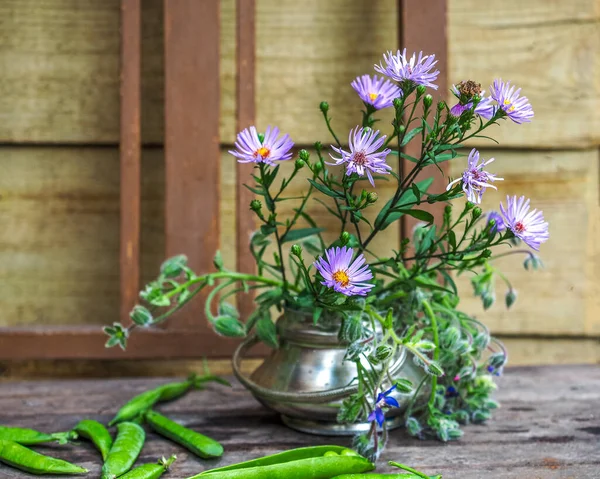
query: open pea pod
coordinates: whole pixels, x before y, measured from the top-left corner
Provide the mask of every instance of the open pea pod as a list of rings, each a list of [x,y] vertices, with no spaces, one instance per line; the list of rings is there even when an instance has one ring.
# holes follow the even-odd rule
[[[341,474],[357,474],[373,470],[374,466],[370,461],[351,450],[337,446],[319,446],[313,447],[296,449],[246,462],[204,472],[188,479],[262,479],[266,478],[279,479],[328,479]]]

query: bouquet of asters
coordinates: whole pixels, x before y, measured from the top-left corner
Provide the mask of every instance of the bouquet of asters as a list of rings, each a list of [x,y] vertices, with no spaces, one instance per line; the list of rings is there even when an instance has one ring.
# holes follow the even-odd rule
[[[345,143],[332,129],[328,102],[319,105],[333,144],[314,143],[314,150],[294,150],[293,140],[274,126],[262,132],[253,126],[239,133],[231,154],[241,162],[255,165],[247,186],[256,196],[248,206],[260,225],[248,243],[257,266],[256,275],[226,269],[219,254],[214,258],[215,271],[199,274],[189,269],[184,255],[165,260],[158,277],[139,294],[144,301],[131,312],[132,324],[107,326],[108,346],[123,346],[134,328],[154,326],[191,301],[198,292],[209,287],[205,313],[217,334],[233,337],[255,335],[274,349],[280,343],[272,312],[299,311],[309,315],[315,328],[322,323],[335,324],[345,348],[345,360],[356,363],[355,391],[342,402],[337,415],[339,422],[369,421],[372,427],[355,438],[358,452],[375,458],[387,439],[386,414],[400,407],[398,395],[409,398],[402,406],[404,424],[410,435],[447,441],[462,436],[461,424],[485,422],[497,404],[490,396],[508,358],[505,350],[482,323],[460,311],[455,276],[471,273],[473,289],[487,310],[494,302],[496,278],[507,283],[506,306],[510,308],[518,296],[506,277],[493,265],[496,257],[523,252],[525,268],[535,269],[542,264],[534,252],[549,238],[548,225],[526,197],[507,196],[496,211],[482,211],[480,204],[487,189],[501,187],[501,179],[493,173],[493,158],[483,158],[478,149],[464,150],[466,140],[484,137],[485,130],[506,120],[520,124],[532,121],[533,109],[519,88],[497,78],[486,93],[476,81],[462,81],[452,87],[453,105],[434,101],[427,89],[438,89],[435,56],[398,51],[385,54],[375,69],[380,75],[357,77],[351,85],[364,104],[361,123],[351,130]],[[384,252],[371,246],[379,233],[409,216],[417,220],[415,227],[396,247]],[[391,370],[399,350],[409,353],[413,362],[426,373],[417,385]],[[464,173],[459,178],[446,180],[447,187],[432,192],[433,177],[423,179],[422,173],[445,175],[440,165],[447,161],[464,162]],[[307,185],[289,217],[282,218],[277,207],[289,199],[288,186],[302,176]],[[255,311],[243,319],[230,299],[241,291],[255,294]],[[386,133],[375,127],[379,111],[393,108],[393,120]],[[386,202],[380,200],[376,189],[382,181],[395,182],[395,193]],[[325,209],[327,221],[321,225],[309,212],[312,200]],[[406,154],[410,141],[419,144],[414,156]],[[443,204],[436,219],[429,205]],[[495,254],[494,250],[503,244],[513,249]],[[294,162],[284,176],[280,165]],[[395,157],[400,160],[397,169],[390,166]]]

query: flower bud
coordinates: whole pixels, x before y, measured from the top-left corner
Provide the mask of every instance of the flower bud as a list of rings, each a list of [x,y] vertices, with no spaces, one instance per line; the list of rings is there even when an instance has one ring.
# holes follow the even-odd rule
[[[378,199],[378,194],[375,192],[369,192],[367,195],[366,199],[368,204],[372,204],[376,202]]]
[[[259,200],[255,199],[253,199],[250,203],[250,209],[253,211],[258,212],[261,210],[262,206],[261,202]]]
[[[315,173],[317,173],[321,171],[323,167],[323,166],[320,162],[316,162],[313,169]]]
[[[395,98],[393,101],[393,105],[396,110],[402,108],[404,101],[402,98]]]
[[[387,359],[392,355],[393,351],[392,347],[386,344],[385,345],[381,345],[377,347],[374,354],[376,358],[380,361],[383,361]]]
[[[444,110],[446,107],[446,103],[443,101],[439,101],[437,105],[437,109],[440,111]]]
[[[424,95],[426,91],[426,87],[423,85],[419,85],[417,88],[417,95],[420,96]]]
[[[261,144],[264,142],[265,135],[262,133],[258,133],[258,138]]]
[[[474,219],[476,219],[480,217],[482,213],[482,209],[479,207],[475,207],[472,214]]]
[[[327,113],[329,109],[329,105],[328,102],[324,101],[323,100],[320,104],[320,110],[325,114]]]
[[[344,231],[340,236],[340,242],[344,245],[348,244],[351,238],[351,235],[346,231]]]
[[[482,257],[486,258],[490,258],[492,255],[492,251],[489,249],[484,249],[482,253]]]
[[[301,257],[302,253],[302,248],[300,245],[296,244],[293,244],[291,248],[291,253],[299,258]]]
[[[394,381],[394,385],[395,385],[398,391],[398,392],[407,394],[412,392],[413,390],[413,386],[411,381],[405,378],[401,378]]]
[[[314,143],[314,148],[318,151],[322,150],[322,143],[319,141],[318,141]]]
[[[425,108],[427,109],[431,107],[433,101],[433,97],[429,94],[427,94],[423,99],[423,103]]]
[[[449,204],[445,206],[444,212],[446,215],[450,215],[452,211],[452,206]]]
[[[512,306],[515,302],[517,298],[517,291],[513,289],[511,289],[506,293],[505,300],[505,301],[507,309],[511,308]]]
[[[299,158],[295,160],[295,168],[299,170],[300,169],[304,167],[306,163],[305,162],[303,159]]]
[[[303,162],[308,162],[310,157],[310,155],[308,151],[304,149],[301,149],[299,152],[299,159],[305,161]]]
[[[475,206],[476,205],[470,202],[466,202],[465,206],[465,210],[468,211],[474,208]]]
[[[404,125],[400,125],[398,129],[399,133],[403,134],[406,130],[406,127]]]

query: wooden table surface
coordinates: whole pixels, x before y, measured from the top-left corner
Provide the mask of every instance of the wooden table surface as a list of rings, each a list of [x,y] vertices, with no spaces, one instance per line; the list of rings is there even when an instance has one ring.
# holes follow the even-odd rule
[[[509,368],[500,380],[500,389],[496,396],[502,406],[488,424],[467,426],[462,440],[446,444],[435,441],[421,441],[407,437],[403,430],[394,431],[377,472],[392,472],[385,464],[389,460],[399,461],[431,474],[442,473],[444,479],[511,479],[600,478],[600,367],[596,366]],[[281,424],[278,416],[262,407],[236,382],[231,390],[213,384],[203,391],[196,391],[175,402],[163,405],[159,409],[170,417],[222,442],[226,451],[222,460],[202,461],[177,446],[150,433],[137,464],[151,462],[163,455],[177,454],[178,460],[164,478],[186,478],[205,469],[301,446],[333,443],[347,446],[349,438],[326,438],[294,432]],[[34,428],[44,431],[70,430],[80,419],[93,418],[106,423],[120,405],[134,395],[168,380],[134,378],[114,380],[99,380],[0,382],[0,424]],[[98,453],[86,441],[65,446],[52,445],[36,448],[40,452],[65,459],[88,468],[90,472],[86,477],[98,478],[101,465]],[[0,479],[32,477],[0,464]]]

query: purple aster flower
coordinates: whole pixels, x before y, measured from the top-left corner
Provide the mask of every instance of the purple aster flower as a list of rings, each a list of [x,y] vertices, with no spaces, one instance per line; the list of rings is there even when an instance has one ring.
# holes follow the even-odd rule
[[[324,279],[322,284],[339,292],[347,296],[355,296],[353,295],[365,296],[374,286],[373,284],[365,283],[373,278],[363,254],[359,254],[353,262],[352,260],[354,253],[353,249],[349,247],[333,247],[325,251],[326,261],[323,257],[319,257],[313,264]]]
[[[383,411],[383,407],[394,407],[398,408],[399,404],[395,398],[389,396],[396,388],[396,384],[386,391],[378,394],[376,402],[373,410],[368,417],[368,421],[376,420],[379,426],[381,427],[385,419],[385,415]]]
[[[439,74],[439,70],[431,71],[437,62],[434,55],[424,55],[421,51],[417,59],[415,52],[409,60],[406,55],[406,48],[401,53],[399,49],[395,55],[391,50],[383,55],[386,65],[380,64],[375,66],[375,70],[400,83],[410,82],[414,85],[422,85],[436,89],[439,87],[431,82],[436,80]]]
[[[493,219],[495,223],[491,230],[492,233],[496,233],[504,231],[506,228],[506,224],[505,226],[504,221],[500,213],[493,211],[487,215],[488,223]]]
[[[238,133],[235,145],[236,149],[228,152],[238,158],[238,162],[243,163],[264,163],[271,166],[275,165],[274,161],[282,161],[292,159],[292,154],[291,150],[294,145],[288,134],[278,138],[280,132],[278,128],[269,126],[267,128],[262,142],[254,125]]]
[[[331,158],[335,161],[334,165],[346,164],[346,174],[349,175],[356,173],[360,176],[367,176],[372,186],[374,186],[374,182],[372,173],[387,174],[393,168],[384,161],[391,150],[387,148],[381,151],[377,151],[382,147],[386,139],[386,135],[379,136],[379,131],[374,131],[369,128],[361,128],[357,127],[349,132],[349,143],[350,153],[334,146],[330,147],[342,157],[337,158],[330,154]]]
[[[490,183],[504,178],[500,178],[482,169],[495,160],[492,158],[487,161],[479,163],[479,152],[474,147],[471,151],[468,157],[468,166],[461,177],[453,181],[448,185],[447,190],[450,190],[457,183],[462,182],[462,188],[469,201],[476,204],[480,204],[487,187],[498,189]]]
[[[353,88],[364,102],[379,110],[391,106],[394,99],[399,97],[403,94],[398,87],[388,80],[375,75],[371,77],[368,75],[364,75],[355,79],[351,84]]]
[[[507,196],[507,207],[500,203],[500,209],[504,219],[504,224],[512,231],[515,236],[519,238],[529,246],[537,251],[542,243],[548,240],[549,236],[548,227],[548,223],[544,221],[543,212],[536,209],[530,212],[530,200],[522,196],[520,198]]]
[[[494,115],[494,107],[492,103],[492,99],[489,97],[485,97],[485,90],[481,90],[479,94],[480,100],[474,110],[474,113],[488,120]],[[473,108],[473,100],[461,98],[461,93],[455,84],[452,87],[452,92],[460,101],[450,109],[450,112],[453,116],[458,117],[464,112]]]
[[[508,82],[504,82],[500,79],[495,79],[493,84],[490,88],[491,97],[498,103],[498,107],[512,120],[517,124],[521,124],[525,122],[530,122],[534,115],[532,107],[527,98],[519,95],[521,88],[517,89]]]

